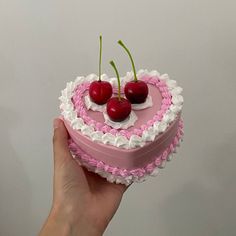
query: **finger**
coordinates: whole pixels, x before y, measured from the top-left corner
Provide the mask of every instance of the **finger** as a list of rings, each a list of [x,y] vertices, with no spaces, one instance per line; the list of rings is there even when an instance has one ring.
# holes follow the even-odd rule
[[[59,119],[55,119],[54,122],[54,133],[53,140],[54,160],[55,178],[56,180],[58,175],[63,172],[68,177],[69,175],[70,179],[74,179],[79,186],[80,184],[80,188],[81,192],[83,190],[87,191],[87,184],[86,177],[84,173],[83,168],[77,163],[78,161],[74,159],[73,158],[70,152],[68,144],[68,136],[69,136],[63,121]]]
[[[70,159],[72,158],[69,150],[68,143],[68,134],[64,124],[63,121],[57,118],[57,119],[54,120],[53,124],[54,128],[53,143],[54,161],[56,166],[57,165],[63,162],[67,159],[69,158]]]
[[[117,189],[118,187],[123,194],[132,184],[132,183],[128,185],[122,184],[117,184]]]

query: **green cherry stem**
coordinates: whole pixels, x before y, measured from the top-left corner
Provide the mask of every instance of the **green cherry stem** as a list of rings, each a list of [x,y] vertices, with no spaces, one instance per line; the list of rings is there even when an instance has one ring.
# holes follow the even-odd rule
[[[99,38],[100,40],[100,45],[99,60],[99,81],[101,81],[101,71],[102,57],[102,36],[101,34]]]
[[[114,62],[115,61],[110,61],[111,66],[114,68],[117,78],[118,84],[118,98],[120,102],[121,98],[121,94],[120,96],[121,90],[120,92],[121,88],[120,81],[120,77],[118,71]]]
[[[125,49],[128,54],[131,61],[134,74],[134,81],[137,82],[138,80],[136,75],[136,71],[133,59],[129,50],[128,49],[120,39],[118,42],[118,44],[119,44]]]

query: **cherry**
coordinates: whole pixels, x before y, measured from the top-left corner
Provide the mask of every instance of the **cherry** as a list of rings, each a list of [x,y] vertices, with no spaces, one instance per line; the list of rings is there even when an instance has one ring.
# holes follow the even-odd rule
[[[142,81],[133,81],[126,83],[126,84],[124,89],[126,98],[133,104],[139,104],[145,102],[146,99],[148,94],[148,87],[146,83]]]
[[[109,99],[107,103],[107,113],[111,120],[116,121],[114,122],[119,122],[125,120],[129,115],[131,111],[131,105],[129,101],[127,99],[123,98],[115,97],[113,97]]]
[[[105,81],[97,80],[99,81],[94,81],[90,84],[89,91],[89,95],[91,100],[95,103],[99,105],[101,105],[105,104],[112,95],[112,87],[110,83]]]
[[[131,103],[126,99],[120,96],[120,79],[119,74],[116,67],[114,62],[112,60],[110,63],[114,69],[116,73],[117,77],[118,85],[118,97],[113,97],[108,100],[107,105],[107,113],[111,120],[116,121],[114,122],[119,122],[124,120],[130,115],[131,111]]]
[[[94,81],[90,84],[89,91],[89,95],[91,100],[95,103],[99,105],[101,105],[105,104],[112,95],[112,87],[110,83],[105,81],[101,81],[101,64],[102,46],[102,37],[100,34],[100,44],[99,63],[99,79],[98,81]]]
[[[126,84],[124,89],[126,98],[133,104],[139,104],[145,102],[148,95],[148,87],[146,83],[142,81],[138,81],[135,68],[134,62],[131,55],[130,51],[128,49],[120,39],[118,42],[118,44],[119,44],[123,47],[129,56],[132,65],[134,76],[134,80]]]

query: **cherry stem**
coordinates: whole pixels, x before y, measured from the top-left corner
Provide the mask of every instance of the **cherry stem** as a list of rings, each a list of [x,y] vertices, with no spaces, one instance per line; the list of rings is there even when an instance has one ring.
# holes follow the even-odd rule
[[[118,84],[118,98],[120,102],[121,98],[120,92],[121,93],[120,91],[121,89],[120,81],[120,77],[118,71],[114,62],[115,61],[110,61],[111,66],[114,68],[117,78]]]
[[[99,38],[100,40],[100,45],[99,60],[99,81],[101,81],[101,70],[102,56],[102,36],[101,34]]]
[[[133,59],[129,50],[128,49],[120,39],[118,42],[118,44],[119,44],[125,49],[128,54],[131,61],[134,74],[134,81],[137,82],[138,80],[136,75],[136,71]]]

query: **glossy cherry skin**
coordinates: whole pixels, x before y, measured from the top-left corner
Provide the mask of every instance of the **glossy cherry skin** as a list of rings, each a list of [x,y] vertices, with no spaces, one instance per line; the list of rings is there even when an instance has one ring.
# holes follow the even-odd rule
[[[124,120],[130,115],[131,111],[131,104],[127,99],[123,98],[119,99],[118,97],[113,97],[109,99],[107,103],[107,113],[111,120],[116,121],[114,122],[119,122]]]
[[[138,80],[139,81],[133,81],[129,82],[126,84],[124,89],[126,98],[133,104],[139,104],[145,102],[146,99],[148,95],[148,87],[146,83]]]
[[[101,105],[105,104],[112,95],[112,87],[110,83],[105,81],[95,81],[91,83],[89,89],[89,95],[92,101],[97,104],[100,105]]]

